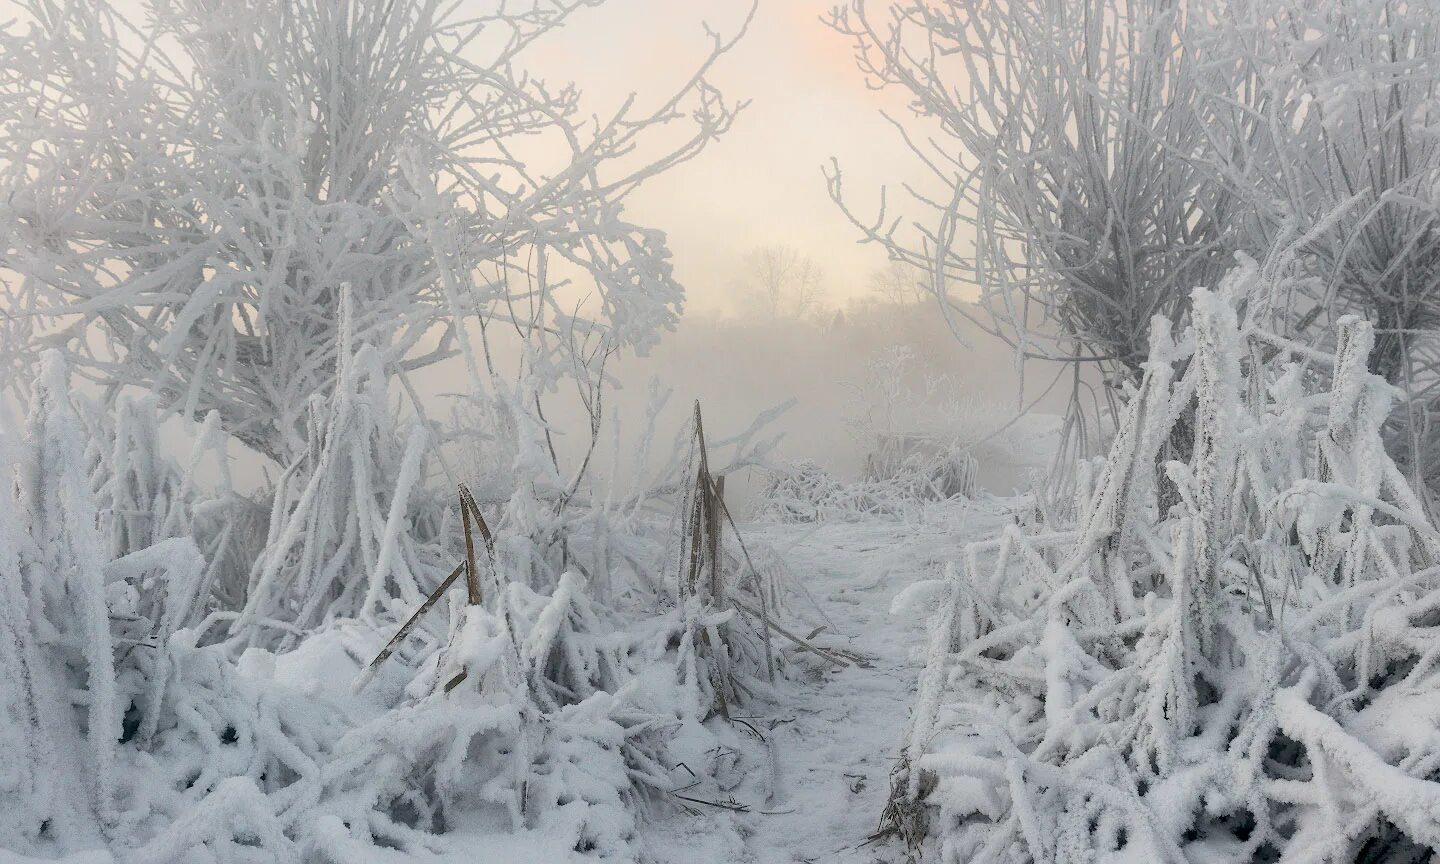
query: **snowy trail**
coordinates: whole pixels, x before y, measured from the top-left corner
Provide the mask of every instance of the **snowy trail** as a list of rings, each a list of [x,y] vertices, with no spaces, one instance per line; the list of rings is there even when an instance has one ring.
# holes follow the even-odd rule
[[[918,672],[909,654],[919,641],[924,622],[890,615],[891,598],[916,581],[931,577],[983,528],[995,524],[997,516],[971,509],[935,525],[915,526],[881,521],[813,526],[767,525],[742,529],[754,542],[771,544],[785,556],[796,590],[789,603],[790,620],[802,622],[806,631],[826,624],[816,643],[843,648],[868,657],[870,666],[798,674],[784,685],[778,704],[758,707],[748,721],[768,731],[778,754],[777,793],[771,804],[761,804],[762,788],[749,780],[734,792],[735,799],[765,812],[734,813],[716,809],[666,819],[649,838],[649,854],[664,864],[727,862],[790,864],[797,862],[895,862],[904,860],[903,850],[887,843],[863,845],[877,827]]]

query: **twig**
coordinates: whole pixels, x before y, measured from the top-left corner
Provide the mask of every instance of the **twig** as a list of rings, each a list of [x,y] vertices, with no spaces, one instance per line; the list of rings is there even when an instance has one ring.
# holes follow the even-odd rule
[[[813,653],[842,668],[847,668],[852,664],[845,661],[825,650],[812,645],[799,637],[791,633],[776,623],[762,616],[755,610],[731,594],[730,600],[739,609],[754,617],[759,618],[770,628],[803,649]]]
[[[672,792],[671,794],[675,797],[688,802],[706,805],[736,812],[747,813],[752,812],[750,807],[736,802],[719,802],[691,797]]]
[[[483,600],[479,584],[472,533],[472,523],[471,514],[467,506],[466,494],[462,485],[459,500],[462,519],[465,553],[465,562],[468,604],[474,606],[482,605]]]

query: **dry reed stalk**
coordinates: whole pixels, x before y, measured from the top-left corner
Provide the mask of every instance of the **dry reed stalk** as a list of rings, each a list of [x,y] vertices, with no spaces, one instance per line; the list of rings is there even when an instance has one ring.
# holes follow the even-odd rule
[[[357,693],[366,686],[378,670],[410,632],[423,615],[436,604],[445,591],[449,589],[464,571],[465,565],[461,562],[450,573],[401,627],[385,646],[368,665],[356,683],[354,688]]]
[[[468,605],[481,605],[483,599],[481,594],[473,540],[473,531],[478,529],[483,539],[492,569],[495,563],[494,538],[470,492],[464,484],[460,484],[458,495],[462,519],[466,556],[422,603],[369,664],[357,680],[354,688],[357,693],[368,684],[378,670],[403,641],[423,615],[433,607],[463,572],[466,576]],[[462,672],[444,686],[447,693],[462,681],[466,674]]]

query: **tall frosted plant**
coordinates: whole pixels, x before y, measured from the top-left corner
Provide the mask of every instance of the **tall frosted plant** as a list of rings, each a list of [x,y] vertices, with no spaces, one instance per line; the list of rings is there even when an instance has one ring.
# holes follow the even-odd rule
[[[25,848],[84,848],[122,821],[136,794],[134,779],[121,760],[121,744],[138,736],[148,740],[156,729],[174,670],[167,640],[198,617],[206,563],[189,538],[167,538],[113,556],[98,526],[99,511],[85,456],[88,437],[72,402],[67,371],[58,351],[45,354],[23,440],[3,429],[4,469],[15,482],[5,484],[0,506],[0,674],[0,705],[5,713],[1,782],[10,805],[0,817],[7,841]]]

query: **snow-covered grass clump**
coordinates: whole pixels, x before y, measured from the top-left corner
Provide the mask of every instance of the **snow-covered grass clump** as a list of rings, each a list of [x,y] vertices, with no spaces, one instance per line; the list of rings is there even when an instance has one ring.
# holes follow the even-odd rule
[[[921,518],[930,505],[974,496],[977,492],[978,463],[967,449],[926,439],[898,438],[887,441],[867,458],[864,476],[858,480],[841,480],[812,460],[797,460],[771,469],[757,508],[759,517],[785,522],[851,521],[877,517],[906,519]]]
[[[47,356],[24,436],[0,435],[7,481],[0,493],[0,764],[0,850],[47,857],[105,850],[118,860],[144,862],[363,861],[388,850],[418,861],[495,843],[537,861],[576,856],[635,861],[640,823],[692,775],[680,764],[734,737],[720,716],[769,688],[781,667],[768,636],[775,595],[770,581],[730,549],[708,469],[696,472],[679,509],[704,521],[679,549],[665,549],[663,525],[590,506],[559,506],[524,484],[484,517],[466,492],[481,537],[447,517],[432,531],[431,497],[420,485],[418,433],[391,434],[376,387],[365,384],[363,348],[334,399],[317,402],[312,471],[294,494],[278,491],[268,531],[245,522],[254,502],[201,488],[194,468],[224,437],[216,422],[206,423],[186,467],[165,457],[152,402],[123,403],[113,416],[70,392],[62,356]],[[688,565],[678,580],[666,579],[667,560]]]
[[[944,581],[918,586],[896,602],[901,611],[933,605],[926,662],[886,818],[888,826],[945,861],[1328,862],[1419,860],[1440,841],[1440,667],[1440,539],[1382,442],[1382,430],[1396,392],[1366,368],[1374,330],[1357,317],[1340,321],[1332,356],[1288,341],[1267,330],[1271,288],[1254,266],[1241,266],[1218,291],[1196,290],[1191,322],[1177,337],[1157,318],[1142,381],[1132,390],[1106,459],[1082,469],[1075,518],[1029,528],[1015,525],[972,547]],[[1177,445],[1179,422],[1196,431]]]

